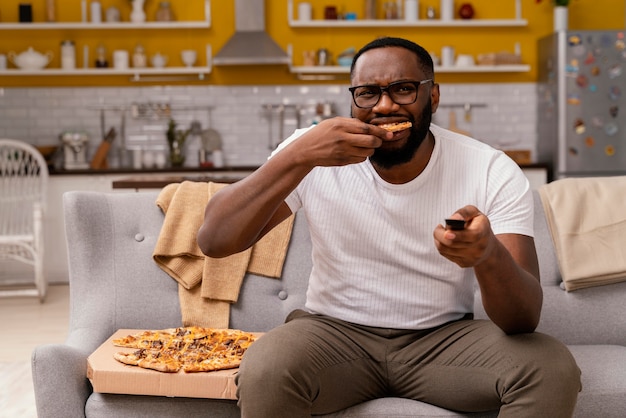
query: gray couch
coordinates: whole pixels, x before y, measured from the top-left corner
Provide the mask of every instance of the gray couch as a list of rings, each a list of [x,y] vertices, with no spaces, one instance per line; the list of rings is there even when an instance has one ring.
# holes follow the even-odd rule
[[[71,312],[68,337],[66,343],[39,346],[32,354],[32,370],[39,418],[96,417],[235,417],[240,415],[235,401],[105,394],[93,393],[86,377],[86,357],[119,328],[162,328],[180,325],[181,319],[176,283],[152,262],[151,255],[164,217],[155,204],[157,192],[110,194],[87,192],[69,192],[64,197],[69,263]],[[626,417],[626,283],[594,288],[568,293],[561,290],[558,266],[540,202],[535,194],[535,215],[536,241],[540,262],[545,301],[539,330],[550,334],[567,343],[582,369],[583,388],[576,409],[576,417]],[[245,279],[240,300],[231,310],[231,327],[264,332],[281,323],[291,310],[303,306],[310,263],[310,241],[304,216],[298,214],[281,281],[248,275]],[[393,398],[372,400],[331,416],[338,417],[425,417],[497,416],[497,411],[483,414],[460,414],[415,401]],[[477,317],[485,317],[477,297]]]

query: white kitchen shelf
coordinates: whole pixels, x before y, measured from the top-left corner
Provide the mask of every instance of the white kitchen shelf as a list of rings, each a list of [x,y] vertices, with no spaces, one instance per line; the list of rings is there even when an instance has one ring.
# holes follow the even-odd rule
[[[529,65],[520,64],[518,65],[479,65],[459,67],[457,66],[435,66],[435,74],[446,73],[478,73],[517,72],[527,72],[531,70]],[[349,74],[350,67],[346,66],[290,66],[290,72],[298,74],[321,74],[334,75]]]
[[[515,0],[515,17],[508,19],[463,19],[445,20],[435,19],[431,20],[427,19],[421,19],[413,21],[409,21],[402,19],[367,19],[345,20],[333,20],[317,19],[305,21],[294,19],[294,13],[293,0],[288,0],[288,22],[290,27],[299,28],[346,28],[369,27],[522,27],[528,25],[528,20],[521,18],[521,0]]]
[[[211,27],[211,0],[204,0],[204,20],[190,21],[173,21],[167,22],[147,21],[142,23],[126,22],[104,22],[100,23],[82,22],[43,22],[21,23],[0,23],[0,30],[43,30],[66,29],[91,30],[118,30],[141,29],[198,29]]]
[[[184,67],[144,68],[139,69],[135,68],[130,68],[126,70],[122,70],[111,68],[78,68],[73,70],[57,69],[26,70],[16,69],[9,69],[0,71],[0,76],[77,76],[86,75],[90,76],[103,75],[131,75],[138,78],[143,75],[198,75],[200,79],[211,72],[212,68],[207,66],[205,67],[194,66],[192,67]]]
[[[162,76],[166,77],[177,76],[197,76],[198,79],[203,80],[212,70],[212,49],[210,43],[206,47],[206,66],[178,67],[169,67],[157,68],[153,67],[139,68],[130,68],[123,70],[112,68],[78,68],[70,70],[55,68],[45,68],[38,70],[9,69],[0,71],[0,76],[79,76],[130,75],[132,81],[149,81],[145,77],[152,78],[155,76]],[[168,80],[164,77],[163,81]]]

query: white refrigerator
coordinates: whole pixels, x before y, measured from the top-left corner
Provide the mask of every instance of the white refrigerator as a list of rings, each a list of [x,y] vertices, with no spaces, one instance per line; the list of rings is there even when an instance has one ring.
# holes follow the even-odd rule
[[[590,176],[626,175],[626,31],[565,31],[555,33],[539,40],[538,49],[539,80],[538,85],[538,127],[537,160],[550,165],[555,178]]]

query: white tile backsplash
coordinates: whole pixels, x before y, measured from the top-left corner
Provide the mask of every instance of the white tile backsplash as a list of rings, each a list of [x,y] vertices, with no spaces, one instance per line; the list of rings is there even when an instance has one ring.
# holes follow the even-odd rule
[[[330,102],[337,115],[348,116],[350,111],[350,98],[346,84],[290,86],[171,86],[92,88],[3,88],[0,97],[0,136],[27,141],[36,145],[57,144],[59,133],[69,130],[83,130],[91,136],[89,156],[94,152],[100,141],[101,133],[99,107],[129,107],[134,102],[171,103],[173,116],[181,128],[188,126],[192,120],[199,120],[204,128],[210,126],[222,134],[225,159],[229,165],[255,165],[263,163],[269,153],[269,121],[265,106],[269,104],[303,104],[302,124],[308,123],[315,114],[315,103]],[[458,128],[471,133],[476,138],[497,147],[530,149],[534,154],[536,147],[536,85],[532,83],[498,83],[494,84],[459,84],[441,85],[441,106],[434,116],[434,122],[445,127],[449,126],[450,112],[455,111]],[[142,131],[163,131],[168,120],[147,121],[134,120],[127,114],[126,123],[127,138]],[[113,125],[120,131],[121,113],[109,110],[105,113],[107,129]],[[462,106],[467,103],[484,107],[471,107],[470,119],[466,121],[463,107],[444,107],[449,105]],[[151,136],[150,142],[165,144],[165,137]],[[272,143],[276,145],[278,132],[274,118]],[[295,124],[290,120],[289,131],[285,130],[282,136],[287,137]],[[209,120],[208,106],[213,107]]]

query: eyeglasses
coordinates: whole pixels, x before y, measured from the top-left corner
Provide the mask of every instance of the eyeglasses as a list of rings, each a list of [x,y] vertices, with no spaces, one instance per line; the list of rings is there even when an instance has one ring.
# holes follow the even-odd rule
[[[348,89],[352,94],[354,102],[357,107],[366,109],[374,107],[379,101],[383,92],[387,92],[390,98],[398,105],[404,105],[413,104],[417,99],[420,85],[433,81],[430,79],[426,79],[421,81],[401,81],[393,82],[384,87],[373,85],[367,85],[351,87]]]

